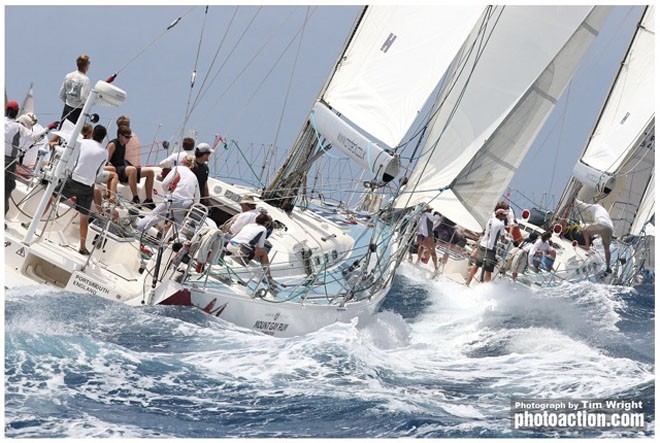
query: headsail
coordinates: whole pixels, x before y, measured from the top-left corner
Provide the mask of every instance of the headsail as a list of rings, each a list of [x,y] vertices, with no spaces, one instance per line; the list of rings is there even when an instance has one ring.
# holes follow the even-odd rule
[[[499,6],[490,8],[460,52],[433,110],[434,117],[426,144],[409,179],[408,191],[397,198],[396,207],[405,207],[429,202],[450,219],[469,229],[481,230],[500,196],[508,184],[549,114],[567,85],[585,53],[608,15],[610,8],[581,6]]]

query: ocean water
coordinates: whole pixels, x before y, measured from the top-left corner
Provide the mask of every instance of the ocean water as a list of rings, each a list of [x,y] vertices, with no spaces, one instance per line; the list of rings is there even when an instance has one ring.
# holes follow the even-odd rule
[[[367,324],[336,324],[304,337],[280,339],[254,334],[190,308],[164,307],[133,308],[94,297],[60,291],[42,286],[31,291],[8,290],[5,297],[5,436],[14,438],[155,437],[196,438],[212,437],[419,438],[504,437],[649,437],[655,435],[654,387],[654,287],[623,288],[586,284],[536,291],[504,281],[469,289],[448,281],[429,281],[406,263],[380,311]],[[646,430],[523,431],[513,429],[510,415],[511,397],[543,399],[626,399],[644,402]]]

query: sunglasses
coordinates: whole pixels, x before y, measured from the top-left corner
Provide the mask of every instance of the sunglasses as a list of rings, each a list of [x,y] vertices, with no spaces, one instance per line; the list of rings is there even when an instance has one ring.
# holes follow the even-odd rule
[[[122,136],[128,139],[132,138],[132,135],[120,134]]]

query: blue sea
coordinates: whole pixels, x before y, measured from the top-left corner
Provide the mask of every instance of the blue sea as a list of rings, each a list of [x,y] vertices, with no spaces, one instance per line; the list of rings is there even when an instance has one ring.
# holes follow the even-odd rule
[[[623,288],[588,283],[535,291],[503,280],[470,289],[445,280],[431,281],[405,263],[380,311],[367,324],[336,324],[302,337],[279,339],[252,333],[188,307],[134,307],[42,286],[29,290],[8,290],[5,294],[5,436],[13,438],[158,437],[181,438],[235,437],[252,438],[395,438],[570,437],[651,437],[655,435],[654,382],[654,286]],[[646,419],[645,430],[602,429],[588,430],[518,430],[511,425],[511,398],[540,399],[616,399],[641,401]]]

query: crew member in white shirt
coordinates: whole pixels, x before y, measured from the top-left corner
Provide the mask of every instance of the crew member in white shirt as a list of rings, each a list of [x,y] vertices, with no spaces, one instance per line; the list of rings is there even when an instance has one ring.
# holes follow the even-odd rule
[[[468,272],[466,280],[466,286],[470,285],[471,281],[479,268],[483,266],[484,272],[484,282],[490,282],[496,262],[496,245],[498,238],[504,240],[506,232],[504,220],[506,219],[508,211],[504,209],[497,209],[487,223],[485,231],[479,243],[477,256],[475,262]]]
[[[100,124],[93,128],[92,139],[84,139],[80,141],[80,152],[71,176],[64,184],[61,188],[61,195],[67,198],[76,197],[76,208],[80,215],[80,247],[78,252],[83,255],[89,255],[90,253],[86,247],[86,242],[88,230],[90,210],[94,195],[94,187],[97,176],[105,164],[107,159],[107,152],[101,143],[107,135],[107,131],[105,127]]]
[[[556,255],[556,251],[551,246],[549,242],[552,234],[550,231],[543,233],[540,239],[536,240],[528,252],[528,267],[538,271],[541,267],[542,260],[544,256],[549,256],[553,261]]]
[[[140,231],[144,232],[159,222],[163,221],[169,209],[172,211],[173,217],[177,226],[180,227],[186,214],[188,209],[195,203],[199,203],[200,199],[200,192],[198,180],[191,168],[194,163],[194,157],[186,157],[179,166],[174,167],[162,181],[162,187],[170,192],[169,196],[164,201],[160,203],[148,214],[143,218],[137,222],[136,228]]]
[[[272,276],[270,272],[268,254],[265,248],[265,243],[267,236],[267,228],[272,222],[271,217],[265,213],[259,213],[254,222],[246,224],[231,240],[227,246],[228,251],[242,258],[246,264],[254,258],[259,260],[264,268],[268,279],[272,280]]]
[[[64,79],[59,92],[60,99],[65,103],[62,115],[61,121],[68,120],[75,124],[80,116],[83,106],[91,91],[90,81],[87,75],[91,62],[88,55],[81,55],[76,59],[77,70],[67,74]]]
[[[611,273],[610,262],[611,254],[610,247],[614,226],[607,210],[602,206],[598,204],[588,204],[576,199],[575,205],[585,221],[589,223],[583,230],[585,240],[585,244],[580,246],[588,250],[590,246],[590,237],[595,234],[600,235],[605,253],[606,269],[605,273]]]
[[[236,235],[245,225],[255,222],[256,218],[260,212],[256,207],[256,201],[254,195],[248,194],[241,198],[239,203],[242,211],[235,219],[228,230],[232,235]]]

